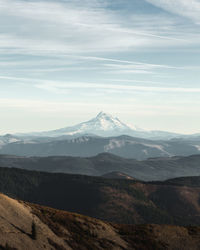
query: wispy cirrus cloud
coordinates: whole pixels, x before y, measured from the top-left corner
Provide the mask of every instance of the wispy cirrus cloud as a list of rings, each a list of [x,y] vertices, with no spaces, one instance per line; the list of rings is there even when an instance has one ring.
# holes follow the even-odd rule
[[[199,82],[200,78],[199,67],[200,35],[197,31],[199,20],[199,0],[125,0],[47,0],[0,0],[0,14],[1,18],[0,33],[0,109],[5,119],[10,115],[11,122],[7,122],[5,129],[11,125],[15,126],[16,115],[15,104],[19,111],[22,108],[31,121],[29,125],[39,129],[35,112],[39,113],[42,109],[43,117],[55,109],[54,115],[58,113],[63,117],[72,110],[71,114],[78,117],[82,116],[82,111],[95,113],[101,109],[112,113],[116,108],[128,116],[135,115],[142,116],[147,124],[145,116],[166,114],[169,118],[163,126],[167,128],[171,121],[170,114],[181,114],[184,118],[193,114],[193,119],[199,116]],[[30,120],[21,115],[21,126]],[[153,123],[155,119],[147,120]],[[160,118],[160,124],[164,121]]]
[[[165,93],[169,92],[174,93],[200,93],[200,88],[188,87],[170,87],[152,86],[128,84],[113,84],[106,82],[99,83],[93,82],[75,82],[71,81],[69,82],[45,80],[43,79],[36,79],[22,78],[12,77],[0,76],[0,79],[9,80],[14,80],[17,82],[25,84],[30,82],[33,83],[33,87],[53,92],[58,93],[68,93],[70,90],[83,89],[108,90],[119,91],[131,91],[136,92],[134,91],[146,92],[159,93],[157,92]]]
[[[189,48],[194,44],[199,44],[200,40],[200,36],[194,32],[190,35],[189,39],[185,35],[185,25],[175,18],[159,13],[156,15],[151,13],[139,15],[137,12],[127,10],[126,15],[121,14],[119,10],[115,10],[107,7],[110,3],[107,1],[74,1],[70,0],[66,1],[48,1],[0,0],[0,11],[1,17],[4,21],[0,28],[0,55],[16,55],[12,60],[0,62],[0,66],[5,74],[11,71],[15,73],[38,75],[56,72],[67,72],[72,71],[76,72],[91,71],[96,71],[97,75],[104,74],[143,75],[156,74],[161,75],[161,71],[173,69],[178,66],[159,63],[142,62],[135,60],[129,60],[122,55],[131,51],[135,53],[144,49],[148,51],[153,51],[172,48]],[[109,53],[116,54],[121,54],[118,58],[109,58]],[[21,60],[22,56],[26,56],[26,60]]]
[[[165,10],[182,16],[190,19],[194,21],[195,23],[200,24],[200,1],[198,0],[146,0],[146,1],[155,5]]]
[[[176,24],[174,19],[170,24],[160,17],[156,18],[150,15],[144,16],[143,20],[139,17],[134,19],[130,16],[125,17],[118,12],[102,7],[99,1],[95,3],[84,6],[84,2],[78,4],[72,1],[53,1],[49,2],[39,1],[8,0],[6,1],[0,0],[0,9],[1,17],[4,18],[4,24],[1,28],[0,41],[0,49],[12,49],[17,52],[24,52],[40,53],[40,51],[47,54],[54,50],[57,53],[79,53],[94,52],[117,51],[124,51],[136,48],[148,47],[173,46],[179,44],[186,45],[189,41],[182,36],[173,34],[169,32]],[[132,26],[129,25],[132,20]],[[163,26],[165,30],[163,33]]]
[[[119,11],[107,8],[109,1],[54,1],[40,1],[8,0],[6,1],[0,0],[0,13],[4,22],[0,29],[0,54],[16,55],[17,61],[4,62],[3,69],[8,70],[15,68],[15,72],[30,72],[41,74],[47,72],[59,72],[72,71],[76,69],[81,71],[92,69],[90,62],[94,61],[93,69],[95,70],[107,73],[140,74],[151,74],[160,69],[174,68],[175,66],[140,62],[133,62],[121,59],[104,58],[96,55],[98,54],[115,53],[123,53],[129,51],[135,51],[145,49],[151,49],[155,50],[163,48],[186,47],[196,44],[200,41],[200,37],[194,32],[188,40],[185,36],[185,31],[181,25],[178,33],[177,31],[178,23],[176,19],[165,15],[154,15],[150,13],[145,15],[140,15],[128,11],[126,16],[122,15]],[[40,57],[36,60],[30,60],[30,56],[40,56],[53,58],[54,62],[47,60],[45,66]],[[19,55],[26,55],[29,61],[25,65],[25,61],[20,61]],[[107,64],[100,63],[107,60]],[[132,63],[132,67],[127,65]],[[125,65],[118,65],[121,63]]]
[[[180,67],[168,65],[147,63],[135,61],[127,60],[123,60],[110,58],[91,56],[84,56],[80,55],[78,56],[68,55],[64,56],[62,55],[61,57],[52,59],[53,58],[48,58],[37,60],[36,59],[30,60],[19,60],[18,58],[2,59],[0,57],[0,67],[3,69],[9,68],[17,72],[23,71],[32,72],[51,72],[62,71],[85,70],[101,70],[107,73],[113,72],[114,73],[126,73],[128,72],[132,74],[150,74],[157,73],[157,69],[158,70],[179,69]],[[86,65],[86,63],[90,63],[90,65]]]

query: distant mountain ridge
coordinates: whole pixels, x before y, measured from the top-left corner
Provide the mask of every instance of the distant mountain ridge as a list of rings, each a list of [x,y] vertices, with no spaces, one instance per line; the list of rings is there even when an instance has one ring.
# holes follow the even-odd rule
[[[88,121],[72,126],[54,130],[50,131],[39,132],[27,134],[24,135],[28,136],[30,135],[37,136],[56,137],[66,135],[71,136],[78,135],[93,134],[101,136],[105,136],[120,135],[124,133],[125,132],[129,133],[134,129],[136,130],[136,128],[132,128],[119,120],[118,118],[115,118],[109,114],[102,112],[100,112],[97,116],[93,118]]]
[[[13,137],[9,142],[5,142],[5,138],[0,137],[0,154],[5,154],[23,156],[65,156],[88,157],[94,156],[101,153],[109,153],[117,155],[121,157],[142,160],[154,157],[170,157],[178,155],[181,156],[188,156],[200,153],[200,140],[173,139],[169,140],[150,140],[127,136],[108,137],[88,136],[82,136],[73,138],[57,137],[37,137],[27,138]]]
[[[90,157],[105,152],[117,155],[121,157],[132,158],[139,160],[147,159],[153,157],[171,157],[176,155],[187,156],[200,153],[200,137],[198,134],[190,135],[184,135],[160,131],[146,131],[134,126],[127,125],[111,115],[103,112],[100,112],[96,117],[90,120],[71,127],[67,127],[60,129],[49,131],[16,135],[8,134],[0,137],[0,154],[11,154],[21,156],[71,156]]]
[[[89,135],[91,134],[99,136],[103,136],[107,137],[125,135],[149,139],[172,139],[170,138],[185,136],[183,135],[171,132],[159,131],[150,131],[139,128],[135,126],[128,125],[119,120],[118,118],[104,112],[100,112],[97,116],[88,121],[80,123],[74,126],[66,127],[50,131],[38,132],[29,133],[25,134],[19,134],[19,136],[23,136],[48,137],[71,136],[79,136],[87,134]]]
[[[130,179],[146,181],[158,181],[165,180],[172,178],[187,176],[196,176],[200,175],[200,155],[195,155],[187,157],[158,158],[154,158],[142,161],[138,161],[133,159],[125,159],[115,155],[104,153],[105,154],[100,154],[94,157],[87,158],[75,157],[53,156],[49,157],[23,157],[4,155],[0,155],[0,167],[15,168],[20,168],[28,170],[45,171],[45,172],[58,173],[79,174],[91,176],[101,176],[112,179]]]

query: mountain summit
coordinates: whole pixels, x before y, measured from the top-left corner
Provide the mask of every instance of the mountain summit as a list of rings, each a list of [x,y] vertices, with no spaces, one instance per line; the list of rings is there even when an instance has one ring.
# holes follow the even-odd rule
[[[90,120],[71,127],[68,127],[56,130],[41,133],[44,135],[49,136],[59,136],[68,135],[70,136],[77,135],[94,134],[100,136],[112,136],[124,134],[129,134],[132,130],[132,128],[119,120],[118,118],[115,118],[111,115],[104,112],[100,112],[96,117]]]
[[[60,129],[48,131],[40,132],[25,134],[19,134],[26,137],[32,136],[41,137],[61,137],[65,136],[70,137],[76,137],[86,135],[93,135],[107,137],[125,135],[149,139],[170,139],[181,135],[173,133],[161,131],[149,131],[143,130],[135,126],[132,126],[124,123],[117,118],[111,115],[104,112],[100,112],[97,116],[88,121],[69,127],[65,127]]]
[[[103,112],[100,112],[96,117],[87,122],[81,124],[84,125],[88,126],[89,130],[91,125],[93,129],[95,129],[101,131],[108,131],[119,130],[117,131],[130,129],[132,128],[122,122],[117,118],[115,118],[111,115]]]

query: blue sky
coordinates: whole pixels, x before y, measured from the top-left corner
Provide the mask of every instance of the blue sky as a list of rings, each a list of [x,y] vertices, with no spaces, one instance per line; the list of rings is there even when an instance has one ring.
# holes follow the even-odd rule
[[[89,119],[102,110],[117,116],[123,121],[147,129],[156,129],[187,133],[200,132],[199,126],[200,120],[200,0],[53,0],[49,1],[29,0],[0,0],[0,110],[1,120],[0,133],[6,133],[48,130],[68,126]]]

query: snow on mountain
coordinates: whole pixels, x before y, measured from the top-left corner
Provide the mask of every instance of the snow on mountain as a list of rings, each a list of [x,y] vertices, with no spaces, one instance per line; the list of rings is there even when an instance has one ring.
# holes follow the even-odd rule
[[[86,122],[82,123],[78,125],[80,131],[85,133],[85,132],[89,133],[96,131],[111,131],[109,132],[128,130],[133,129],[127,125],[119,120],[118,118],[115,118],[109,114],[103,113],[105,112],[100,112],[96,117]]]
[[[20,141],[22,140],[17,137],[10,134],[7,134],[3,136],[0,136],[0,148],[4,145],[11,143],[14,143]]]
[[[100,112],[96,117],[90,120],[71,127],[67,127],[60,129],[50,131],[34,133],[31,133],[31,135],[36,136],[45,136],[56,137],[66,135],[71,136],[76,135],[91,134],[101,136],[112,136],[131,133],[132,130],[133,132],[134,127],[129,126],[122,122],[117,118],[115,118],[111,115],[103,112]]]
[[[162,131],[150,131],[139,128],[138,127],[126,124],[109,114],[102,112],[100,112],[96,117],[88,121],[80,123],[80,124],[73,126],[50,131],[38,132],[18,135],[24,137],[49,137],[53,138],[58,137],[63,137],[63,139],[70,139],[74,137],[78,137],[84,135],[109,137],[113,136],[126,135],[143,138],[156,140],[165,139],[170,139],[183,136],[179,134]]]

